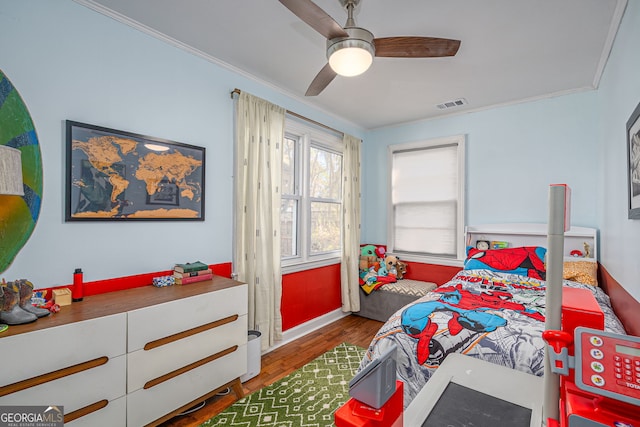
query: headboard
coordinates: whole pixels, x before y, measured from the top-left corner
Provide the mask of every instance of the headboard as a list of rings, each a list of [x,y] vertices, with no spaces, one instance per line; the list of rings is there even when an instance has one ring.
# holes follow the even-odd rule
[[[531,223],[507,223],[503,224],[491,224],[471,226],[466,226],[466,246],[475,246],[477,240],[485,240],[493,242],[508,242],[508,247],[529,246],[538,246],[547,247],[547,236],[548,228],[547,224]],[[569,231],[565,232],[564,249],[564,253],[565,257],[571,257],[570,253],[575,250],[585,253],[585,243],[589,245],[589,257],[597,259],[598,247],[597,230],[594,228],[572,226]]]

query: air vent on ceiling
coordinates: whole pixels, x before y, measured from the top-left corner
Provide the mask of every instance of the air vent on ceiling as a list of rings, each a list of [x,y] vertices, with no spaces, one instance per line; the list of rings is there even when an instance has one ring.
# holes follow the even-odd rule
[[[435,105],[438,109],[443,110],[462,106],[467,104],[467,103],[466,99],[462,98],[460,98],[455,100],[449,101],[439,104]]]

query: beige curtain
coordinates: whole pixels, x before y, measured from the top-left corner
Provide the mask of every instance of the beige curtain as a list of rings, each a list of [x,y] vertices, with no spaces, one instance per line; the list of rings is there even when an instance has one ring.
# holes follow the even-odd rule
[[[360,310],[358,274],[359,263],[360,225],[360,150],[361,140],[349,135],[345,134],[343,139],[344,149],[343,166],[344,164],[343,207],[342,250],[341,271],[341,285],[342,311],[347,312]]]
[[[248,284],[249,292],[249,307],[248,320],[249,328],[260,331],[262,335],[261,349],[265,350],[282,338],[282,322],[280,310],[282,287],[281,279],[280,222],[281,149],[284,133],[285,110],[264,100],[243,92],[239,97],[236,106],[235,225],[235,240],[234,267],[239,280]]]

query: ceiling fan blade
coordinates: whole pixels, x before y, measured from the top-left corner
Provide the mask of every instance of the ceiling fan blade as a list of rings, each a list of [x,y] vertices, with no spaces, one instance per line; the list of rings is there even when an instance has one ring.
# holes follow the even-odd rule
[[[278,0],[287,8],[302,20],[328,39],[332,39],[338,37],[348,37],[346,31],[330,16],[322,9],[310,0]]]
[[[458,40],[428,37],[418,37],[408,36],[406,37],[396,37],[378,38],[374,39],[375,53],[375,57],[413,57],[417,58],[426,57],[441,57],[454,56],[457,52],[461,42]]]
[[[335,71],[331,68],[328,62],[317,75],[311,83],[304,96],[315,96],[321,93],[328,85],[337,75]]]

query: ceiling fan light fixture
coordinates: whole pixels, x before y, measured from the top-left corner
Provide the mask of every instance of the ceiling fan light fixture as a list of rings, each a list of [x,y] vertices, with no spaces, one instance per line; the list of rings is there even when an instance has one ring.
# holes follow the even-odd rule
[[[338,75],[350,77],[359,75],[363,73],[371,66],[375,53],[375,48],[373,42],[373,36],[369,31],[356,27],[348,27],[344,29],[351,37],[331,39],[327,41],[327,56],[330,66]]]

